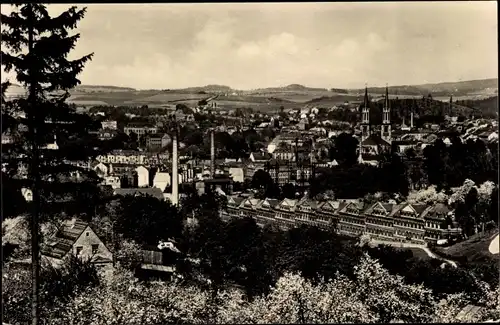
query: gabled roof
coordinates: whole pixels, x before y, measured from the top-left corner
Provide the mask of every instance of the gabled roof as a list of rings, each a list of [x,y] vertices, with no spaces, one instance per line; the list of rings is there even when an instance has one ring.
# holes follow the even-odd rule
[[[142,195],[148,195],[154,197],[158,199],[163,200],[163,195],[161,189],[154,187],[152,188],[119,188],[115,189],[115,194],[117,195],[124,196],[131,195],[135,196]]]
[[[358,210],[360,214],[362,214],[365,207],[365,204],[362,202],[346,202],[346,203],[341,209],[342,212],[346,212],[348,208],[352,207]]]
[[[274,209],[274,208],[279,202],[279,201],[275,199],[265,198],[265,199],[260,201],[258,204],[258,208],[270,209]]]
[[[380,135],[373,134],[361,142],[361,145],[380,146],[390,146],[390,144],[379,136]]]
[[[427,216],[435,218],[444,219],[451,211],[447,205],[442,203],[437,203],[431,206],[430,206],[426,209],[422,215],[422,217],[426,217]]]
[[[233,197],[233,199],[235,203],[235,205],[238,205],[239,206],[242,202],[244,199],[245,198],[237,197]]]
[[[275,208],[280,202],[279,200],[275,199],[267,199],[267,200],[272,208]]]
[[[385,211],[385,214],[388,215],[392,212],[393,208],[393,205],[380,202],[376,202],[368,207],[365,211],[365,213],[370,214],[377,210]]]
[[[285,207],[285,206],[290,208],[290,210],[294,211],[296,207],[297,203],[297,200],[289,199],[285,199],[279,203],[279,207]]]
[[[325,210],[336,211],[341,208],[341,203],[340,201],[332,200],[328,200],[324,202],[320,204],[319,204],[317,208],[320,209]]]
[[[411,204],[407,202],[405,202],[397,205],[391,214],[393,216],[399,215],[402,210],[408,207],[410,207],[413,212],[415,213],[415,217],[420,219],[424,217],[424,216],[430,208],[428,205],[424,204]]]
[[[241,201],[240,207],[252,208],[252,209],[256,208],[259,204],[261,200],[254,198],[247,198]]]
[[[266,161],[270,159],[271,157],[271,155],[267,153],[257,152],[252,152],[251,154],[255,160],[256,161]]]
[[[311,207],[312,211],[313,210],[317,209],[318,205],[319,204],[315,201],[305,198],[306,199],[301,199],[297,204],[298,207]]]
[[[424,204],[411,204],[411,205],[415,211],[416,211],[419,216],[428,208],[428,205]]]
[[[43,255],[59,259],[63,258],[71,249],[74,244],[77,240],[82,234],[88,226],[88,223],[82,221],[77,219],[74,223],[70,222],[65,222],[63,226],[59,229],[53,238],[51,238],[48,244],[42,246],[41,251],[42,255]]]

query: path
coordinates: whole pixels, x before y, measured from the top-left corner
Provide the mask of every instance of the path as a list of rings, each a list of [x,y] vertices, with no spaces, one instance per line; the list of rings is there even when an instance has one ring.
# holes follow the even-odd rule
[[[491,242],[489,246],[489,252],[492,254],[499,254],[499,246],[500,244],[499,239],[499,235],[496,235],[496,236]]]
[[[449,260],[443,258],[436,255],[423,245],[419,244],[407,243],[394,242],[388,241],[384,241],[375,239],[371,239],[370,244],[381,245],[389,245],[395,247],[415,248],[419,248],[423,250],[429,257],[436,259],[442,260],[453,266],[454,268],[458,268],[456,262]]]

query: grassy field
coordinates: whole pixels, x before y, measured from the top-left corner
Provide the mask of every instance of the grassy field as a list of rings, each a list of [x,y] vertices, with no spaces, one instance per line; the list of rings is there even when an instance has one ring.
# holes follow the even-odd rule
[[[492,229],[494,230],[487,231],[483,234],[479,233],[472,236],[466,240],[458,243],[449,247],[440,248],[436,248],[436,251],[445,253],[453,257],[467,257],[468,262],[479,262],[491,260],[500,260],[499,254],[494,255],[489,252],[489,246],[494,237],[498,234],[498,229]]]
[[[172,103],[181,103],[185,101],[192,101],[196,104],[200,100],[210,96],[205,94],[200,94],[180,92],[169,92],[147,91],[134,91],[122,92],[114,91],[116,92],[98,93],[79,93],[72,95],[70,99],[72,102],[84,104],[86,102],[101,102],[111,105],[144,105],[153,104],[158,105]]]
[[[330,91],[326,89],[308,87],[294,84],[284,87],[267,88],[248,91],[238,91],[225,86],[219,86],[215,85],[185,89],[159,90],[138,90],[131,88],[108,86],[89,86],[81,85],[72,91],[71,102],[84,105],[121,105],[159,105],[183,103],[192,106],[196,106],[198,101],[209,97],[216,93],[221,94],[216,100],[218,107],[226,109],[243,108],[250,108],[260,111],[273,111],[283,106],[287,109],[301,108],[306,105],[328,108],[347,102],[363,102],[364,89],[336,90]],[[447,102],[449,98],[448,94],[454,93],[453,100],[486,98],[498,93],[497,79],[487,79],[489,80],[470,81],[454,83],[431,84],[416,86],[400,86],[390,87],[390,98],[420,98],[430,93],[435,93],[434,99]],[[383,100],[382,96],[385,92],[385,87],[368,89],[372,100]],[[16,93],[18,87],[12,86],[11,92]],[[222,93],[232,93],[236,95],[223,96]]]
[[[271,97],[275,98],[284,99],[282,100],[298,103],[305,103],[316,98],[324,96],[331,96],[332,94],[331,92],[323,91],[284,91],[282,92],[271,92],[267,93],[265,92],[261,92],[254,94],[252,94],[248,97],[257,98],[262,97],[267,98]]]

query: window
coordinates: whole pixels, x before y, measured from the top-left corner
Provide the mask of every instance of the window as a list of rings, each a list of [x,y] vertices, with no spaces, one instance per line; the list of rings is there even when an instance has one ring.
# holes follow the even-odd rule
[[[93,244],[92,247],[92,254],[96,254],[98,251],[99,245],[97,244]]]
[[[81,246],[77,246],[76,249],[76,255],[78,256],[83,249],[83,247]]]
[[[89,236],[89,232],[86,232],[86,236]]]

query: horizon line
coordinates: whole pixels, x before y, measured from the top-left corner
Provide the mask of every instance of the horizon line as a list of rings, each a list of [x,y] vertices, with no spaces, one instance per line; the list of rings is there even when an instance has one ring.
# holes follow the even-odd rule
[[[262,90],[272,88],[285,88],[294,85],[306,88],[326,89],[327,90],[333,89],[356,90],[364,89],[365,87],[369,88],[384,88],[389,84],[387,83],[382,86],[376,84],[370,87],[370,83],[365,82],[364,86],[354,87],[321,87],[309,86],[298,83],[291,83],[283,86],[267,86],[256,88],[247,89],[239,88],[234,88],[228,85],[212,83],[200,86],[193,86],[173,88],[137,88],[130,86],[104,85],[82,83],[73,88],[89,86],[92,87],[105,87],[128,88],[139,91],[158,90],[158,91],[167,89],[172,90],[182,90],[192,88],[202,88],[210,86],[214,86],[227,87],[232,90],[237,91],[254,91],[262,89]],[[474,79],[451,81],[430,82],[426,82],[415,84],[401,84],[389,85],[388,88],[395,87],[414,86],[433,85],[451,83],[469,82],[476,81],[480,81],[496,79],[498,83],[498,76],[492,77],[478,79]],[[11,82],[11,86],[15,86],[22,87],[17,81],[15,83]],[[3,83],[9,80],[3,80],[2,83]]]

